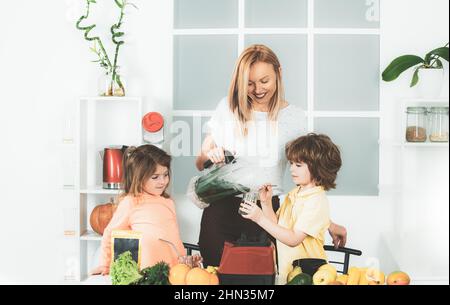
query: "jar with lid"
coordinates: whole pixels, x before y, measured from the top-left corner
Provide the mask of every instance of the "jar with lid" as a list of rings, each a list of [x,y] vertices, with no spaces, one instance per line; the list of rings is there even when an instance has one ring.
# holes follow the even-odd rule
[[[427,110],[425,107],[407,107],[407,112],[406,110],[407,115],[406,134],[406,142],[425,142],[427,138],[426,126]]]
[[[448,116],[449,112],[449,107],[431,107],[429,114],[430,118],[430,125],[429,140],[432,142],[448,142],[449,124]]]

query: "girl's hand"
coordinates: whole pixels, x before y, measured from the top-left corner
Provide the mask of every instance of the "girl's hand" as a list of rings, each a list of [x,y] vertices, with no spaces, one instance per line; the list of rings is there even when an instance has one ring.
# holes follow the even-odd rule
[[[202,256],[198,254],[194,254],[192,257],[192,263],[193,267],[202,267],[202,264],[203,260]]]
[[[105,266],[100,266],[92,270],[89,274],[92,275],[100,275],[104,276],[109,274],[109,267]]]
[[[272,185],[269,183],[265,183],[267,184],[262,185],[259,190],[259,198],[261,202],[261,204],[272,204],[272,195],[273,197]]]
[[[240,206],[241,216],[247,219],[249,219],[257,223],[259,222],[263,215],[263,214],[262,210],[258,207],[256,203],[246,201],[240,204]]]

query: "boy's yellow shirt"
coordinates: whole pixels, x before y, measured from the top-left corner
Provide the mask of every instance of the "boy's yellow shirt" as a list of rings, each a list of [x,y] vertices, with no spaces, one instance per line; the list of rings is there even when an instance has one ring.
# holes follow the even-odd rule
[[[302,191],[299,186],[289,192],[284,201],[277,212],[278,220],[278,224],[283,227],[294,230],[303,232],[308,235],[299,246],[291,247],[277,241],[278,261],[280,284],[285,283],[287,275],[292,269],[292,262],[297,259],[304,258],[318,258],[327,260],[324,248],[325,233],[330,225],[329,205],[325,190],[320,186]]]

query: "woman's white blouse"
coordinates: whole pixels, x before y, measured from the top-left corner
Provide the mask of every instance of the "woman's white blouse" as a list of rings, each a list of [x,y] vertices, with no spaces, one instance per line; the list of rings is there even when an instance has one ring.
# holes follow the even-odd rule
[[[207,124],[207,132],[211,135],[217,146],[221,147],[234,153],[236,157],[240,160],[249,164],[247,173],[242,175],[242,180],[240,183],[255,190],[265,183],[270,183],[277,186],[273,188],[273,195],[279,195],[284,192],[282,185],[284,173],[287,165],[287,160],[285,154],[285,147],[288,142],[295,139],[300,136],[305,135],[307,130],[306,117],[303,110],[299,107],[290,105],[280,110],[277,121],[270,122],[268,118],[268,113],[264,112],[253,111],[253,120],[248,123],[248,133],[246,137],[239,134],[238,120],[231,111],[228,106],[228,101],[225,96],[219,103],[213,115]]]

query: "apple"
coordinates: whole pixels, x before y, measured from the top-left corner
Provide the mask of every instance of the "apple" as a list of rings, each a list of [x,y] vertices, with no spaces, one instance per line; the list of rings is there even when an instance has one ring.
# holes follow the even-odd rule
[[[288,273],[287,280],[287,282],[290,282],[293,278],[299,274],[303,273],[302,272],[302,271],[301,267],[297,266],[292,270],[292,271]]]
[[[323,269],[324,270],[319,270],[315,273],[313,277],[313,281],[314,285],[327,285],[335,281],[336,278],[334,274],[329,270]]]
[[[389,276],[387,278],[387,284],[390,285],[409,285],[410,283],[410,277],[404,272],[400,271],[396,271],[389,274]]]
[[[333,280],[334,282],[337,276],[337,272],[336,268],[333,265],[329,264],[325,264],[321,266],[320,266],[318,270],[328,270],[333,276]]]

